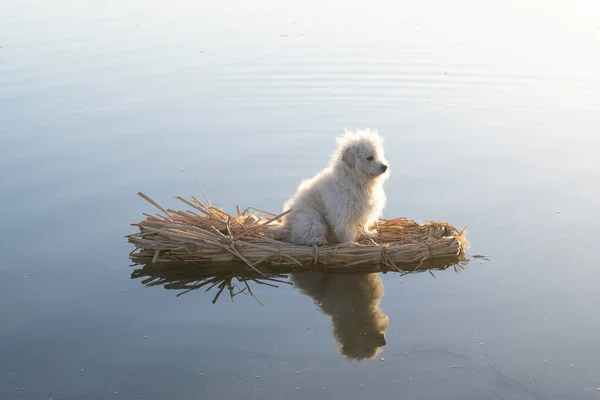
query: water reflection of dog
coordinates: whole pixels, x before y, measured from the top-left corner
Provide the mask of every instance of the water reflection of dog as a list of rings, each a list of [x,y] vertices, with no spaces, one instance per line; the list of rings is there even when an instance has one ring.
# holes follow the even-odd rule
[[[384,293],[383,285],[379,274],[374,273],[362,274],[329,274],[318,272],[309,272],[291,274],[292,282],[305,294],[311,297],[317,304],[324,314],[331,316],[332,320],[334,337],[341,347],[341,353],[348,359],[360,360],[375,357],[386,343],[385,331],[389,321],[379,306]]]

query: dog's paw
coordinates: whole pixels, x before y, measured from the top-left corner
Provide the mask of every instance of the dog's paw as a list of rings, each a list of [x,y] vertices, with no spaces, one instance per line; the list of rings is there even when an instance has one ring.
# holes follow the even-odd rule
[[[366,230],[361,233],[362,239],[371,239],[376,240],[379,236],[378,231],[374,229],[370,230]]]
[[[359,244],[356,242],[358,241],[353,238],[346,238],[339,241],[340,246],[341,245],[354,245]]]
[[[328,244],[328,241],[327,241],[325,236],[318,236],[310,239],[307,243],[308,245],[315,246],[323,246]]]

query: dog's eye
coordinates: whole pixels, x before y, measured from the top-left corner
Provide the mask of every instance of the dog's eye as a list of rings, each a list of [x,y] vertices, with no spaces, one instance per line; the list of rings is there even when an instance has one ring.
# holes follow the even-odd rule
[[[366,158],[368,161],[373,161],[374,159],[374,157],[372,156],[370,156]]]

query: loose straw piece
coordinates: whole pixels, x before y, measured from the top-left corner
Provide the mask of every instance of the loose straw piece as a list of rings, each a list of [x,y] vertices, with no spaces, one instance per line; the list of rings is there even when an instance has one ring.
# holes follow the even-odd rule
[[[138,195],[142,197],[164,213],[167,216],[170,214],[157,203],[142,192],[138,192]]]

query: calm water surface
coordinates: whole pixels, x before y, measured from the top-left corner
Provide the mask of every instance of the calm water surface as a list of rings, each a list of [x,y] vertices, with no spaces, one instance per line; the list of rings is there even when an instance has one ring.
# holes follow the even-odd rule
[[[433,0],[416,2],[263,2],[18,1],[0,3],[0,399],[307,399],[345,398],[462,399],[600,399],[600,275],[598,271],[600,205],[600,13],[594,2],[490,2]],[[300,180],[323,168],[341,130],[365,126],[380,128],[392,170],[385,216],[447,220],[467,230],[474,252],[492,256],[492,262],[472,261],[460,275],[451,270],[400,277],[396,274],[332,278],[339,293],[319,290],[320,276],[294,276],[297,286],[253,287],[263,306],[247,295],[210,304],[215,292],[196,291],[176,298],[178,291],[146,286],[130,277],[129,244],[122,238],[151,206],[135,195],[140,189],[168,207],[180,206],[173,196],[197,195],[196,179],[214,201],[231,211],[237,204],[278,211]],[[385,331],[388,343],[375,354],[379,336],[357,337],[351,323],[358,317],[377,332]]]

